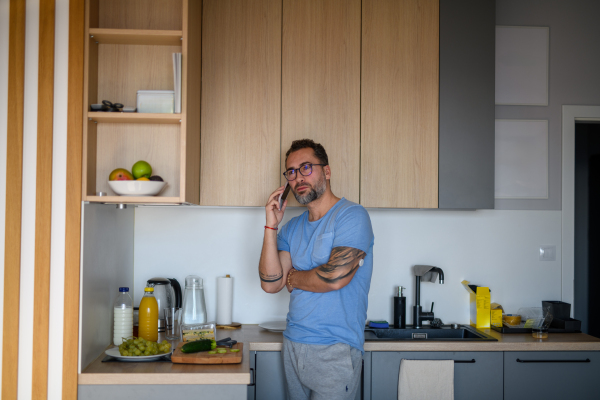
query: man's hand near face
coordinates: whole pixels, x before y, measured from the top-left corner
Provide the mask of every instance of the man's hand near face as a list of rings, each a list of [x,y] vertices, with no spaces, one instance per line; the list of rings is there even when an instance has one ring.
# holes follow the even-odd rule
[[[271,194],[265,207],[266,217],[265,235],[259,265],[259,274],[261,281],[261,286],[267,293],[277,293],[285,286],[286,282],[284,278],[292,267],[291,258],[289,252],[277,251],[277,229],[283,218],[285,210],[287,206],[287,199],[279,210],[279,197],[284,192],[285,185],[276,190]]]

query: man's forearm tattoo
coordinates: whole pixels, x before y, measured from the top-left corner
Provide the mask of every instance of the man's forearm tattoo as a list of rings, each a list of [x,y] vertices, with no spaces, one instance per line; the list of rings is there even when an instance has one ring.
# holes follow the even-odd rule
[[[261,272],[259,272],[259,274],[261,281],[269,283],[278,281],[282,279],[283,275],[283,273],[276,274],[272,275],[265,274]]]
[[[345,278],[355,272],[359,265],[359,260],[365,256],[365,252],[355,248],[349,247],[337,247],[332,250],[328,263],[318,266],[316,272],[318,277],[322,280],[328,283],[334,283]]]

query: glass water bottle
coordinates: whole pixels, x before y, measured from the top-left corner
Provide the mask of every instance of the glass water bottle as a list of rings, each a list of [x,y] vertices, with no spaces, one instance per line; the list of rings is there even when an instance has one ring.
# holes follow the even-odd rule
[[[199,276],[191,275],[186,277],[185,282],[185,290],[183,300],[180,325],[185,342],[186,331],[191,333],[190,331],[201,329],[207,323],[207,316],[203,286],[203,280]]]

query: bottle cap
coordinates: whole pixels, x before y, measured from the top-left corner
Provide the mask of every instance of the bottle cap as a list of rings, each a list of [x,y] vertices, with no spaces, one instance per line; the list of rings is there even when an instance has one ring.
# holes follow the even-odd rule
[[[199,276],[193,275],[188,275],[185,280],[185,284],[186,288],[198,288],[202,289],[203,287],[203,280]]]
[[[152,287],[147,287],[143,290],[146,292],[154,292],[154,288]]]
[[[129,288],[127,287],[120,287],[119,290],[119,292],[129,292]]]

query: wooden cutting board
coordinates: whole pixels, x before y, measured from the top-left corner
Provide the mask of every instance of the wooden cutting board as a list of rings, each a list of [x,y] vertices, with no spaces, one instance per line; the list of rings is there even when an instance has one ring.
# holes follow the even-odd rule
[[[233,345],[232,349],[238,349],[241,351],[232,353],[228,347],[218,346],[217,349],[223,348],[228,350],[227,353],[221,354],[218,353],[214,354],[210,354],[206,351],[195,353],[183,353],[180,348],[186,343],[180,342],[177,347],[173,352],[171,356],[171,361],[174,363],[208,364],[227,364],[242,363],[243,343],[238,342],[237,344]]]

